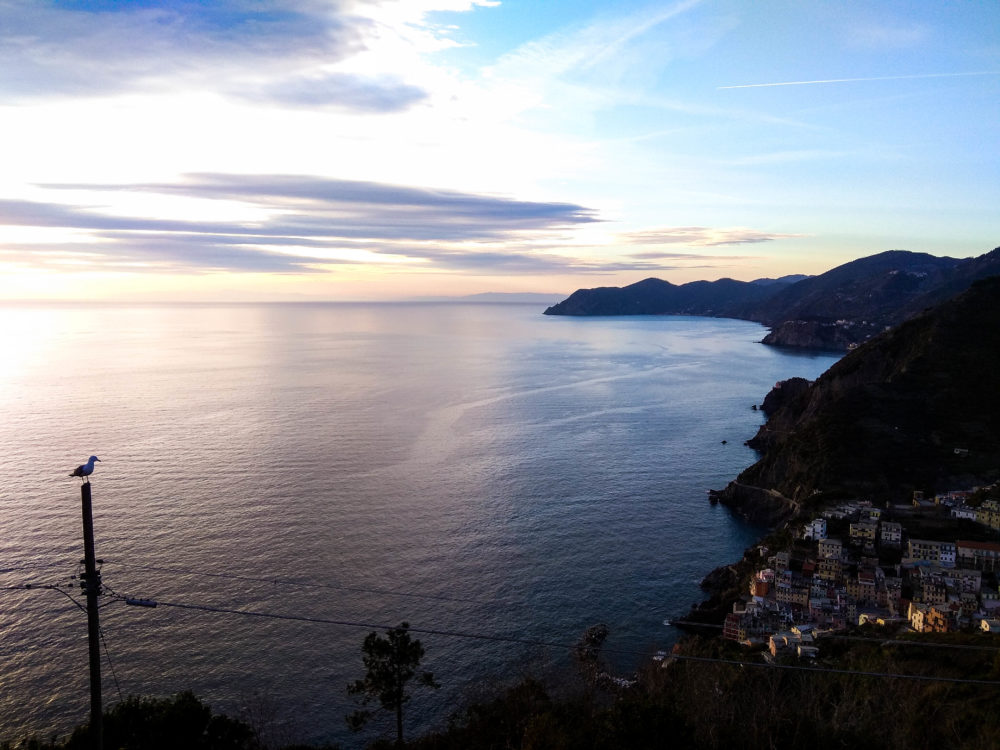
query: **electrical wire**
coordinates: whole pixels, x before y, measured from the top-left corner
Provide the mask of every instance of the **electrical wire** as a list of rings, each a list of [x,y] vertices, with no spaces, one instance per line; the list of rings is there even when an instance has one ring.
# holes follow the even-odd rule
[[[994,680],[983,680],[967,678],[952,678],[927,675],[866,671],[832,668],[820,668],[762,662],[751,662],[685,655],[671,655],[670,658],[686,661],[719,663],[749,667],[759,667],[781,669],[796,671],[829,674],[903,679],[918,681],[939,682],[993,686],[1000,686],[1000,681]]]
[[[1000,687],[1000,681],[885,672],[878,672],[830,668],[821,668],[694,656],[688,655],[672,654],[668,658],[676,660],[704,663],[717,663],[743,667],[771,668],[813,673],[901,679],[919,681],[940,682]],[[269,619],[274,619],[370,629],[390,629],[394,627],[383,624],[246,610],[174,602],[156,601],[156,606]],[[569,650],[575,645],[550,641],[432,628],[409,626],[408,631],[420,634],[482,640]],[[648,652],[624,649],[603,648],[601,652],[619,654],[648,656]]]
[[[76,606],[84,612],[88,612],[86,606],[82,604],[59,585],[45,584],[23,584],[13,586],[3,587],[3,590],[51,590],[62,594],[72,601]],[[98,630],[107,662],[113,678],[120,701],[124,700],[120,685],[111,657],[104,631],[102,627],[98,626]],[[109,600],[106,604],[113,603]]]
[[[52,590],[62,594],[68,598],[79,608],[86,613],[86,607],[77,600],[60,586],[51,584],[30,584],[25,584],[3,587],[2,590]]]
[[[296,581],[292,579],[255,577],[229,573],[211,572],[141,564],[105,559],[105,565],[116,564],[125,567],[177,574],[200,576],[251,582],[312,588],[320,588],[383,595],[485,605],[489,606],[490,602],[468,598],[380,589],[324,583]]]
[[[98,629],[101,641],[104,648],[105,656],[116,686],[120,703],[124,700],[118,679],[111,659],[110,652],[107,645],[103,628],[99,626]]]
[[[1000,647],[996,646],[965,644],[953,644],[927,641],[881,638],[832,634],[817,635],[817,640],[823,640],[830,639],[865,642],[877,642],[883,645],[918,646],[919,647],[985,651],[1000,651]]]
[[[27,563],[20,565],[4,568],[0,568],[0,574],[15,572],[21,572],[27,570],[32,570],[45,568],[60,567],[64,566],[65,563],[61,562],[40,563]]]
[[[771,668],[813,673],[873,677],[992,686],[1000,686],[1000,681],[897,673],[811,667],[677,654],[670,654],[670,660],[725,664],[742,667]],[[107,603],[114,601],[213,613],[358,628],[387,630],[396,626],[376,623],[239,609],[145,599],[139,600],[118,594],[105,585],[105,588],[113,596]],[[571,650],[575,645],[561,642],[435,628],[410,626],[409,631],[419,634],[490,641],[565,650]],[[994,647],[982,647],[963,644],[949,644],[830,635],[824,637],[871,641],[895,645],[914,645],[930,647],[957,648],[980,650],[1000,650]],[[4,587],[8,590],[40,588],[54,590],[66,596],[84,612],[86,608],[58,585],[25,585]],[[617,648],[602,648],[604,653],[634,656],[648,656],[648,652]],[[121,692],[102,630],[100,632],[106,655],[121,698]],[[216,577],[247,578],[233,575],[201,573]],[[705,623],[705,627],[721,627]],[[693,625],[704,625],[700,623],[689,623]],[[260,581],[267,579],[250,579]]]
[[[1000,646],[994,646],[963,644],[950,644],[931,641],[911,640],[845,635],[834,633],[823,633],[815,636],[816,640],[843,640],[865,642],[875,642],[885,645],[917,646],[927,648],[941,648],[961,650],[1000,651]],[[690,626],[700,628],[723,629],[724,626],[720,624],[704,623],[688,621],[671,621],[671,625]]]

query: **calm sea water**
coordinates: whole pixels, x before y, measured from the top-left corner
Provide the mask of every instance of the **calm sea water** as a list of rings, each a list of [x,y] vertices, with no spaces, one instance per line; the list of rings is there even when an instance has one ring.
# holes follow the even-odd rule
[[[760,533],[706,502],[706,489],[720,488],[756,458],[743,444],[762,419],[752,408],[780,378],[818,375],[837,359],[829,355],[796,355],[759,345],[763,328],[743,321],[683,317],[573,318],[542,316],[537,306],[450,304],[325,305],[0,307],[4,344],[0,367],[0,530],[0,585],[61,584],[80,602],[71,580],[82,554],[79,482],[66,474],[93,453],[103,459],[92,478],[96,539],[106,585],[116,594],[215,609],[235,609],[312,621],[258,617],[175,607],[137,608],[107,596],[100,616],[113,671],[104,663],[104,704],[113,705],[121,694],[166,695],[190,688],[221,712],[269,709],[286,737],[362,745],[346,731],[343,716],[353,708],[344,686],[362,675],[360,643],[371,628],[314,621],[394,625],[405,619],[415,628],[570,645],[592,624],[607,623],[616,667],[626,671],[677,636],[664,622],[700,598],[698,580],[712,568],[733,559]],[[0,739],[67,731],[88,718],[86,616],[65,592],[0,590]],[[532,671],[564,667],[567,648],[425,633],[426,663],[444,687],[413,702],[406,723],[413,732],[437,726],[466,699]]]

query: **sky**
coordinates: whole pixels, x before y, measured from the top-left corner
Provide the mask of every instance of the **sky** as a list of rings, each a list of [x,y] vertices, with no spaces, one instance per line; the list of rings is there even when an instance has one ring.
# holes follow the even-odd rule
[[[891,248],[968,258],[1000,246],[1000,4],[994,0],[756,0],[133,0],[0,0],[0,300],[41,299],[164,301],[376,300],[498,292],[567,295],[578,288],[625,285],[652,276],[676,283],[726,277],[744,280],[823,271]]]

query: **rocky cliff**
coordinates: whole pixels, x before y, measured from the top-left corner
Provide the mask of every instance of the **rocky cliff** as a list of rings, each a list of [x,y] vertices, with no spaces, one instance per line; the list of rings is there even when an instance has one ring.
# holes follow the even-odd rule
[[[975,283],[967,292],[883,334],[852,351],[812,384],[785,383],[764,402],[769,418],[749,444],[764,454],[717,497],[748,517],[764,520],[785,518],[810,505],[820,493],[905,500],[915,489],[931,491],[988,483],[1000,478],[1000,276]]]

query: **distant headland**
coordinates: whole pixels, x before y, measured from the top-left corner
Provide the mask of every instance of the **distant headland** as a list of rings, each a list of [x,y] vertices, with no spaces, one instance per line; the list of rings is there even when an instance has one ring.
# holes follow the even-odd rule
[[[761,323],[772,329],[762,343],[779,346],[845,351],[902,322],[968,289],[974,281],[1000,274],[1000,247],[975,258],[958,259],[900,250],[892,250],[849,262],[817,276],[798,275],[744,282],[726,278],[675,285],[653,277],[628,286],[581,289],[544,311],[545,315],[598,316],[643,315],[688,315],[739,318]]]

